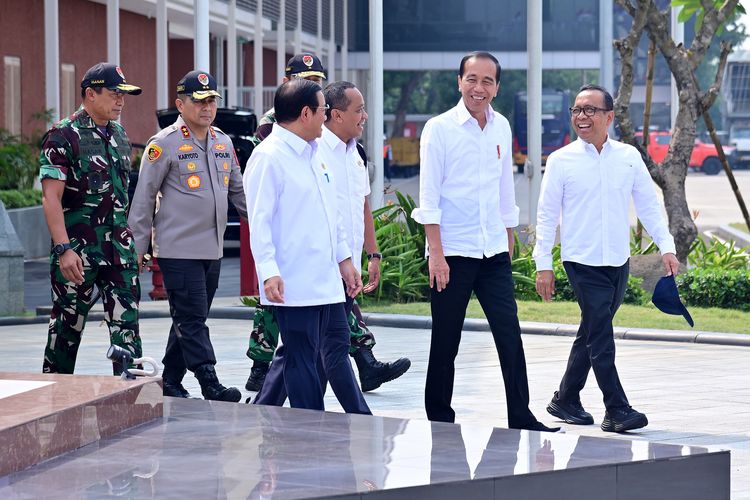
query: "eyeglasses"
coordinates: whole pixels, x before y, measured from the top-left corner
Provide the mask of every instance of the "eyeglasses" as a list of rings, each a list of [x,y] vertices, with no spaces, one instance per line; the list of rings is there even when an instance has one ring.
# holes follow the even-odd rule
[[[327,104],[323,106],[312,106],[311,109],[315,109],[317,113],[318,108],[319,109],[322,109],[326,111],[330,109],[330,105]]]
[[[607,112],[613,110],[609,109],[600,108],[592,106],[585,106],[581,107],[572,107],[568,109],[573,117],[577,117],[582,112],[586,117],[591,117],[598,111]]]

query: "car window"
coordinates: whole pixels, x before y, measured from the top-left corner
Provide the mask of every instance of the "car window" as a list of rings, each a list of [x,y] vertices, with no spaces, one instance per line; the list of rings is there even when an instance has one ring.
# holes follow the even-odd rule
[[[671,135],[657,135],[655,138],[656,143],[662,145],[668,145],[671,139]]]

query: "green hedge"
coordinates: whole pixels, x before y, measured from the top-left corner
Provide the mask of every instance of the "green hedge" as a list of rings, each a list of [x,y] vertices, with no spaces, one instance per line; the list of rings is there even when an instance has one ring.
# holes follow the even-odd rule
[[[42,201],[42,192],[35,189],[24,189],[22,190],[0,190],[0,198],[7,209],[22,208],[41,205]]]
[[[737,309],[750,311],[750,269],[735,270],[709,269],[694,268],[680,275],[676,279],[681,298],[688,305],[704,307],[713,307]]]
[[[31,146],[27,143],[24,143],[19,137],[10,135],[5,130],[0,130],[0,189],[8,190],[13,189],[30,189],[38,172],[38,165]]]

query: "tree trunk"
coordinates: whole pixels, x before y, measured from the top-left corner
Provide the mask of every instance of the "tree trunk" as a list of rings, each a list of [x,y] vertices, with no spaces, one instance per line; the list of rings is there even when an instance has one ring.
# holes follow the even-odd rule
[[[419,84],[426,72],[424,71],[414,71],[407,82],[401,87],[401,91],[398,103],[396,108],[394,122],[391,137],[403,137],[404,129],[409,104],[411,100],[412,94]]]

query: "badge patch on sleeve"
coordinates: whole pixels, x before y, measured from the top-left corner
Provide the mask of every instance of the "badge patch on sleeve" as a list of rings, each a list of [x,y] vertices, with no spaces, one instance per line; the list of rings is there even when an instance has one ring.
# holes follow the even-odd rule
[[[146,152],[147,158],[150,162],[154,162],[161,156],[162,152],[162,148],[155,144],[150,144]]]
[[[201,185],[201,180],[199,176],[197,175],[192,175],[187,178],[187,183],[188,187],[192,189],[196,189],[200,187]]]

